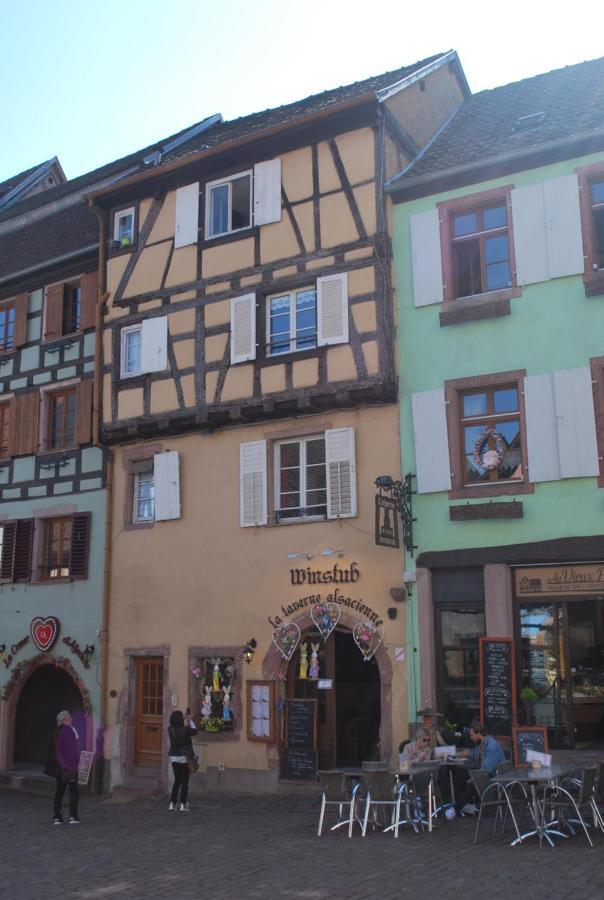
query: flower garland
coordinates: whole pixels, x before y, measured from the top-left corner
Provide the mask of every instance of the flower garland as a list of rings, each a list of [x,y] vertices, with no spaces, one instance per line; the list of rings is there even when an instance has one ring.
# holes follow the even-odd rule
[[[493,426],[489,426],[479,435],[474,444],[473,453],[473,459],[476,465],[488,471],[494,470],[499,468],[503,462],[506,446],[505,442],[502,436]],[[494,439],[496,449],[488,449],[484,450],[484,448],[490,438]]]

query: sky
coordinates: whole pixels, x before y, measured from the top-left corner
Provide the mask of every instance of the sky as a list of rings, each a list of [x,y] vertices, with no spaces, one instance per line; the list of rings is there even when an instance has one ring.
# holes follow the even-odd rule
[[[409,4],[396,0],[310,0],[294,3],[283,0],[91,0],[0,0],[0,181],[56,155],[69,179],[164,138],[219,111],[226,120],[292,101],[320,91],[366,78],[450,49],[457,50],[473,93],[602,55],[601,6],[597,0],[574,0],[571,7],[534,0],[512,0],[499,4],[461,0],[425,0]]]

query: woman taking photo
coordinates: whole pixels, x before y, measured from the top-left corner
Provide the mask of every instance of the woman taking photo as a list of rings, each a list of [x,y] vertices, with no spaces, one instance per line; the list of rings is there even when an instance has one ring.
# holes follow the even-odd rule
[[[189,765],[188,760],[193,758],[194,754],[191,737],[197,730],[188,710],[184,717],[181,710],[175,710],[170,717],[170,724],[168,729],[169,741],[169,760],[172,765],[174,776],[174,783],[172,789],[169,810],[188,811],[189,807],[187,803],[189,775]],[[180,791],[180,804],[177,803]]]

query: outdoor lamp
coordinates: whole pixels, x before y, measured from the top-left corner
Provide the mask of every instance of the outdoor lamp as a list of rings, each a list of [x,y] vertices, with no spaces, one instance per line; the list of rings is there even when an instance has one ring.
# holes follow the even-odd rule
[[[85,655],[90,656],[94,653],[95,649],[95,646],[91,644],[87,644],[85,648],[84,649],[84,653]]]
[[[254,656],[257,645],[257,642],[255,638],[251,638],[247,643],[243,651],[243,656],[246,662],[246,663],[250,664]]]

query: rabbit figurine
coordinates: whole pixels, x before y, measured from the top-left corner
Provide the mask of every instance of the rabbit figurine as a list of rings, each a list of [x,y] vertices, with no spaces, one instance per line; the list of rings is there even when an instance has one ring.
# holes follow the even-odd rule
[[[311,643],[311,654],[309,676],[312,679],[317,679],[319,676],[319,667],[318,652],[320,645],[319,643]]]
[[[201,714],[203,719],[211,718],[212,712],[212,690],[210,686],[206,686],[204,689],[204,695],[203,702],[201,708]]]
[[[222,717],[223,721],[229,721],[231,718],[231,703],[230,688],[228,685],[224,685],[223,688],[224,697],[223,698],[223,706]]]
[[[304,680],[308,678],[308,647],[306,643],[302,643],[300,646],[299,676],[299,680]]]
[[[221,678],[219,666],[220,658],[217,658],[214,663],[212,679],[212,687],[213,691],[220,692],[220,684]]]

